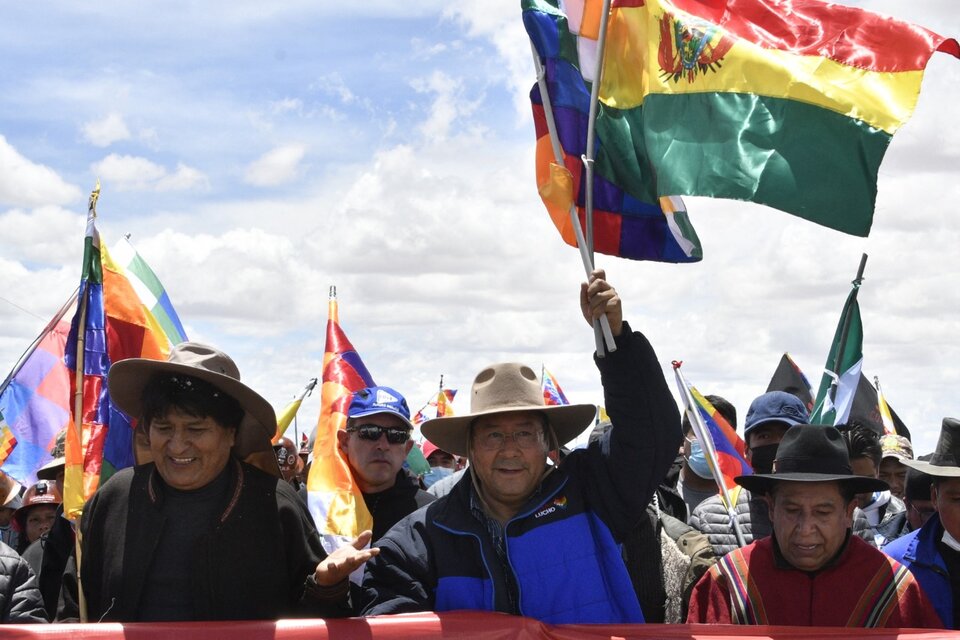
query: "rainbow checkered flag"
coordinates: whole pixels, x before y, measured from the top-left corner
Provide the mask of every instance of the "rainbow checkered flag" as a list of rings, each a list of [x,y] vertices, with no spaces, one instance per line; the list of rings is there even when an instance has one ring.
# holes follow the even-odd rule
[[[354,392],[375,384],[369,372],[339,324],[336,288],[331,286],[328,307],[328,318],[322,376],[321,399],[321,411],[316,431],[312,465],[307,480],[308,506],[328,553],[350,542],[364,530],[372,529],[373,519],[354,480],[348,464],[341,456],[338,445],[337,432],[345,427],[350,403]]]
[[[542,391],[545,405],[551,406],[558,405],[567,405],[569,402],[561,388],[555,376],[544,367],[542,370]]]
[[[138,296],[125,269],[112,258],[106,246],[102,244],[95,223],[99,184],[90,197],[81,281],[76,310],[66,344],[64,360],[70,375],[72,405],[65,449],[64,511],[67,517],[73,519],[80,517],[85,501],[116,471],[134,464],[132,420],[111,403],[105,378],[112,363],[129,358],[166,359],[171,347],[171,341],[151,311]]]

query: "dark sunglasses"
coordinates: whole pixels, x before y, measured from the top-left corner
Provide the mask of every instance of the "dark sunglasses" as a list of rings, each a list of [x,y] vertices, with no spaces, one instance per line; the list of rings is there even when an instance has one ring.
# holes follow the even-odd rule
[[[363,424],[349,427],[345,430],[350,433],[356,433],[361,439],[371,441],[378,441],[383,433],[386,435],[387,442],[391,444],[404,444],[410,437],[410,430],[400,427],[384,427],[374,424]]]

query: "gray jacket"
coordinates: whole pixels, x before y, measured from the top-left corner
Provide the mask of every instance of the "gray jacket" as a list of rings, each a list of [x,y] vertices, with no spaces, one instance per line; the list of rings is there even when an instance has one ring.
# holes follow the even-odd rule
[[[9,546],[0,541],[0,622],[21,624],[30,623],[46,623],[47,619],[42,596],[38,588],[37,579],[26,561]]]
[[[718,494],[703,501],[694,511],[690,518],[689,524],[707,536],[718,558],[738,547],[737,540],[728,515]],[[772,534],[772,528],[767,503],[763,496],[754,497],[748,489],[740,489],[735,505],[736,518],[744,537],[745,545]],[[853,533],[875,547],[874,532],[858,507],[854,514]]]

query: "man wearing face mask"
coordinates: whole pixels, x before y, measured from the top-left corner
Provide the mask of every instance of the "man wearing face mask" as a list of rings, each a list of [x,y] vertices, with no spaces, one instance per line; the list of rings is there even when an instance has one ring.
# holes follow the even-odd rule
[[[682,424],[684,436],[683,451],[683,461],[677,482],[677,492],[682,496],[687,508],[687,514],[692,514],[698,505],[707,499],[717,495],[718,488],[711,472],[703,449],[696,437],[689,419],[685,413]],[[710,395],[705,397],[735,430],[737,426],[737,417],[735,407],[725,399],[719,396]]]
[[[422,447],[422,452],[427,462],[430,466],[430,471],[420,478],[424,485],[429,488],[438,481],[444,478],[451,476],[457,469],[457,458],[448,452],[444,451],[428,440],[424,440]]]

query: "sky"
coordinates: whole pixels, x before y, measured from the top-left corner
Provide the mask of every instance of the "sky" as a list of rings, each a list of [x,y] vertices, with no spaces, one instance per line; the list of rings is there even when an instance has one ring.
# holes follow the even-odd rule
[[[281,410],[311,378],[321,376],[329,286],[337,287],[341,325],[378,383],[399,389],[415,412],[443,384],[462,391],[452,408],[467,413],[470,382],[479,370],[493,361],[518,361],[553,372],[572,402],[603,403],[598,374],[592,362],[593,333],[579,314],[578,297],[583,271],[578,252],[562,243],[537,195],[534,176],[534,134],[527,94],[535,78],[517,1],[489,0],[339,3],[292,0],[271,6],[248,1],[16,3],[5,8],[0,34],[0,288],[0,369],[7,371],[79,283],[87,198],[98,177],[102,185],[97,226],[108,247],[129,233],[133,244],[163,282],[192,340],[213,344],[235,358],[245,381]],[[862,252],[869,255],[859,299],[864,327],[864,373],[879,377],[888,400],[912,431],[918,454],[933,450],[942,417],[960,415],[960,286],[960,225],[951,204],[960,201],[960,134],[951,110],[960,102],[960,61],[937,53],[929,64],[914,117],[895,135],[880,171],[875,220],[869,239],[848,236],[756,204],[700,198],[685,199],[706,254],[698,264],[668,265],[597,256],[622,298],[626,318],[653,343],[676,396],[670,361],[682,360],[686,378],[703,392],[727,397],[743,418],[752,399],[764,391],[783,352],[789,352],[816,386]],[[913,21],[944,35],[960,36],[955,0],[847,2]],[[297,429],[313,429],[320,411],[317,392],[301,407]]]

